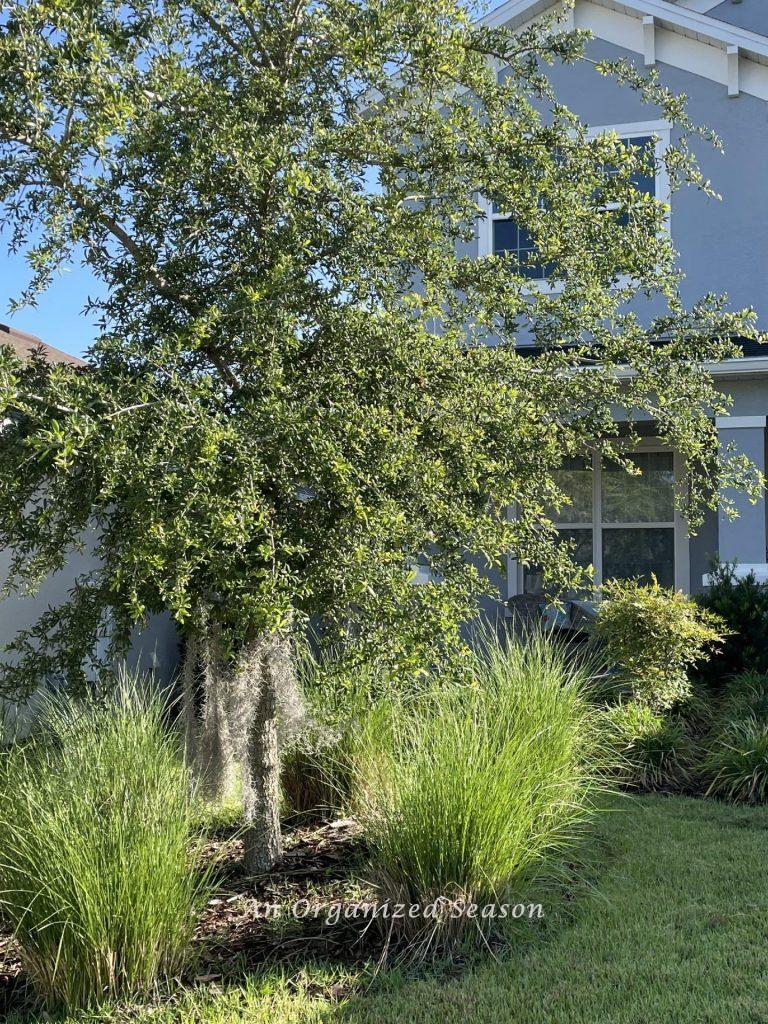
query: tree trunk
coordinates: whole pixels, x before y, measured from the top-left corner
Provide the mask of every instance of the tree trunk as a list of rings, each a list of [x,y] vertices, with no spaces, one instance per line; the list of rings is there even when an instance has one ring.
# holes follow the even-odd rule
[[[250,670],[252,693],[251,713],[247,737],[244,788],[244,807],[246,831],[244,836],[245,868],[249,874],[258,874],[269,870],[279,863],[283,855],[279,815],[280,775],[280,713],[294,684],[292,649],[290,639],[279,634],[263,635],[243,650],[243,670]]]
[[[247,873],[258,874],[269,870],[283,859],[279,814],[280,786],[280,751],[284,741],[297,733],[305,716],[296,675],[292,641],[288,634],[262,633],[243,644],[233,666],[226,666],[217,625],[206,618],[200,628],[190,632],[182,675],[185,751],[196,776],[211,797],[220,799],[231,795],[241,769],[243,790],[245,865]]]
[[[198,746],[200,724],[198,717],[199,691],[198,666],[198,636],[190,631],[185,638],[184,658],[181,675],[182,691],[181,722],[183,729],[184,754],[186,763],[194,770],[199,755]]]

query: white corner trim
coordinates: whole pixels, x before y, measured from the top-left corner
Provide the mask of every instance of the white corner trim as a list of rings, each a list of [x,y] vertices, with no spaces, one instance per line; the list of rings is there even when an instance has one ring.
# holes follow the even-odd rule
[[[768,417],[756,415],[757,416],[725,416],[716,418],[716,426],[718,430],[723,430],[743,428],[765,428]]]
[[[737,97],[740,93],[740,70],[739,47],[734,45],[729,45],[726,50],[727,60],[728,90],[729,97]]]
[[[644,51],[644,63],[647,68],[656,65],[655,38],[655,20],[653,16],[643,16],[643,23]]]
[[[590,125],[587,132],[588,138],[594,138],[600,135],[611,131],[622,137],[627,138],[638,135],[659,135],[664,142],[669,143],[670,131],[673,123],[664,119],[651,120],[616,124]]]

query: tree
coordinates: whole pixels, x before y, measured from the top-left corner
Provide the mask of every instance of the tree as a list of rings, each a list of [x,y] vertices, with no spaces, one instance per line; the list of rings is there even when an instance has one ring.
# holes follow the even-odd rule
[[[611,411],[649,417],[688,461],[685,512],[694,524],[720,483],[756,486],[744,461],[720,459],[710,415],[725,405],[701,364],[732,353],[731,337],[752,332],[750,320],[711,296],[684,310],[663,206],[634,185],[657,158],[610,135],[594,139],[547,85],[546,64],[583,60],[586,37],[551,21],[515,34],[482,26],[458,0],[3,0],[0,32],[0,199],[12,248],[28,250],[32,278],[22,301],[33,301],[63,263],[81,259],[102,283],[101,333],[82,372],[1,356],[3,430],[0,443],[0,542],[12,551],[10,590],[31,586],[64,563],[73,543],[91,545],[100,567],[78,579],[68,602],[15,639],[5,692],[20,694],[44,674],[64,673],[73,685],[124,647],[135,622],[168,608],[187,640],[187,690],[207,680],[202,731],[219,753],[228,742],[247,752],[248,866],[263,869],[281,855],[276,807],[279,731],[290,631],[321,615],[326,636],[353,633],[363,648],[384,650],[407,673],[437,649],[455,649],[458,625],[487,586],[481,569],[509,552],[543,566],[554,586],[573,584],[579,574],[544,510],[565,501],[553,474],[564,458],[596,445],[621,460]],[[490,197],[527,229],[561,290],[532,290],[529,265],[509,255],[472,259],[466,248],[486,212],[478,197]],[[678,142],[664,157],[673,183],[704,184],[688,152],[689,124],[681,102],[625,65],[597,64],[595,74],[612,75],[679,124]],[[645,325],[626,303],[645,294],[659,299],[663,312]],[[425,587],[411,584],[414,558],[427,559],[435,575]],[[522,336],[538,343],[531,355],[515,347]],[[190,735],[199,732],[198,711],[189,706]]]

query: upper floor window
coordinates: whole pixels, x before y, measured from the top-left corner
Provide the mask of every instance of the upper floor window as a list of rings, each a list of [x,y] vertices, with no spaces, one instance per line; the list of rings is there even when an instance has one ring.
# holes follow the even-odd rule
[[[554,273],[555,266],[538,258],[535,241],[529,231],[515,220],[496,203],[490,203],[485,221],[480,228],[479,255],[493,254],[510,256],[516,261],[521,275],[545,286]],[[639,191],[665,202],[669,200],[669,184],[661,157],[669,144],[669,125],[665,122],[649,122],[645,123],[600,127],[589,132],[591,138],[613,130],[625,146],[651,152],[656,164],[655,173],[645,169],[639,170],[632,175],[633,186]],[[617,219],[619,224],[628,223],[628,213],[620,213]],[[605,210],[618,210],[618,204],[606,204]]]
[[[531,234],[522,226],[500,209],[495,202],[492,208],[492,252],[496,255],[512,256],[516,261],[522,275],[533,280],[545,280],[551,276],[554,271],[554,266],[543,262],[538,258],[535,242]]]

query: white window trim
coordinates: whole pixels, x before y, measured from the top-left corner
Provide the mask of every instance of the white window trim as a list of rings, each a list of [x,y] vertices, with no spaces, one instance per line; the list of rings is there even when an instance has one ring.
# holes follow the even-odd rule
[[[614,528],[648,527],[674,529],[674,587],[690,593],[690,566],[689,535],[686,522],[675,506],[674,519],[668,522],[638,523],[617,523]],[[591,523],[558,523],[558,528],[593,529],[593,563],[595,571],[595,586],[602,584],[602,539],[603,525],[600,513],[602,496],[601,491],[602,474],[599,451],[592,453],[593,518]],[[524,566],[510,554],[507,560],[507,599],[524,594]],[[628,453],[670,453],[671,449],[653,438],[643,440]],[[673,451],[673,472],[676,485],[684,478],[684,458],[678,453]],[[508,512],[508,518],[514,518],[514,512],[511,508]],[[613,524],[606,529],[614,529]]]
[[[650,121],[598,126],[587,129],[587,139],[593,139],[608,132],[614,132],[621,138],[630,138],[634,136],[647,135],[656,136],[655,155],[657,161],[656,184],[656,198],[668,207],[668,211],[663,230],[671,236],[671,187],[668,172],[662,159],[664,152],[670,147],[671,129],[670,122],[663,120]],[[477,254],[479,258],[491,255],[493,251],[493,225],[495,220],[505,219],[505,214],[494,214],[492,201],[480,196],[479,204],[481,213],[477,220]],[[525,282],[524,291],[528,293],[557,294],[564,290],[565,282],[561,280],[554,282],[533,279]],[[619,286],[625,286],[630,280],[626,276],[619,279]]]

